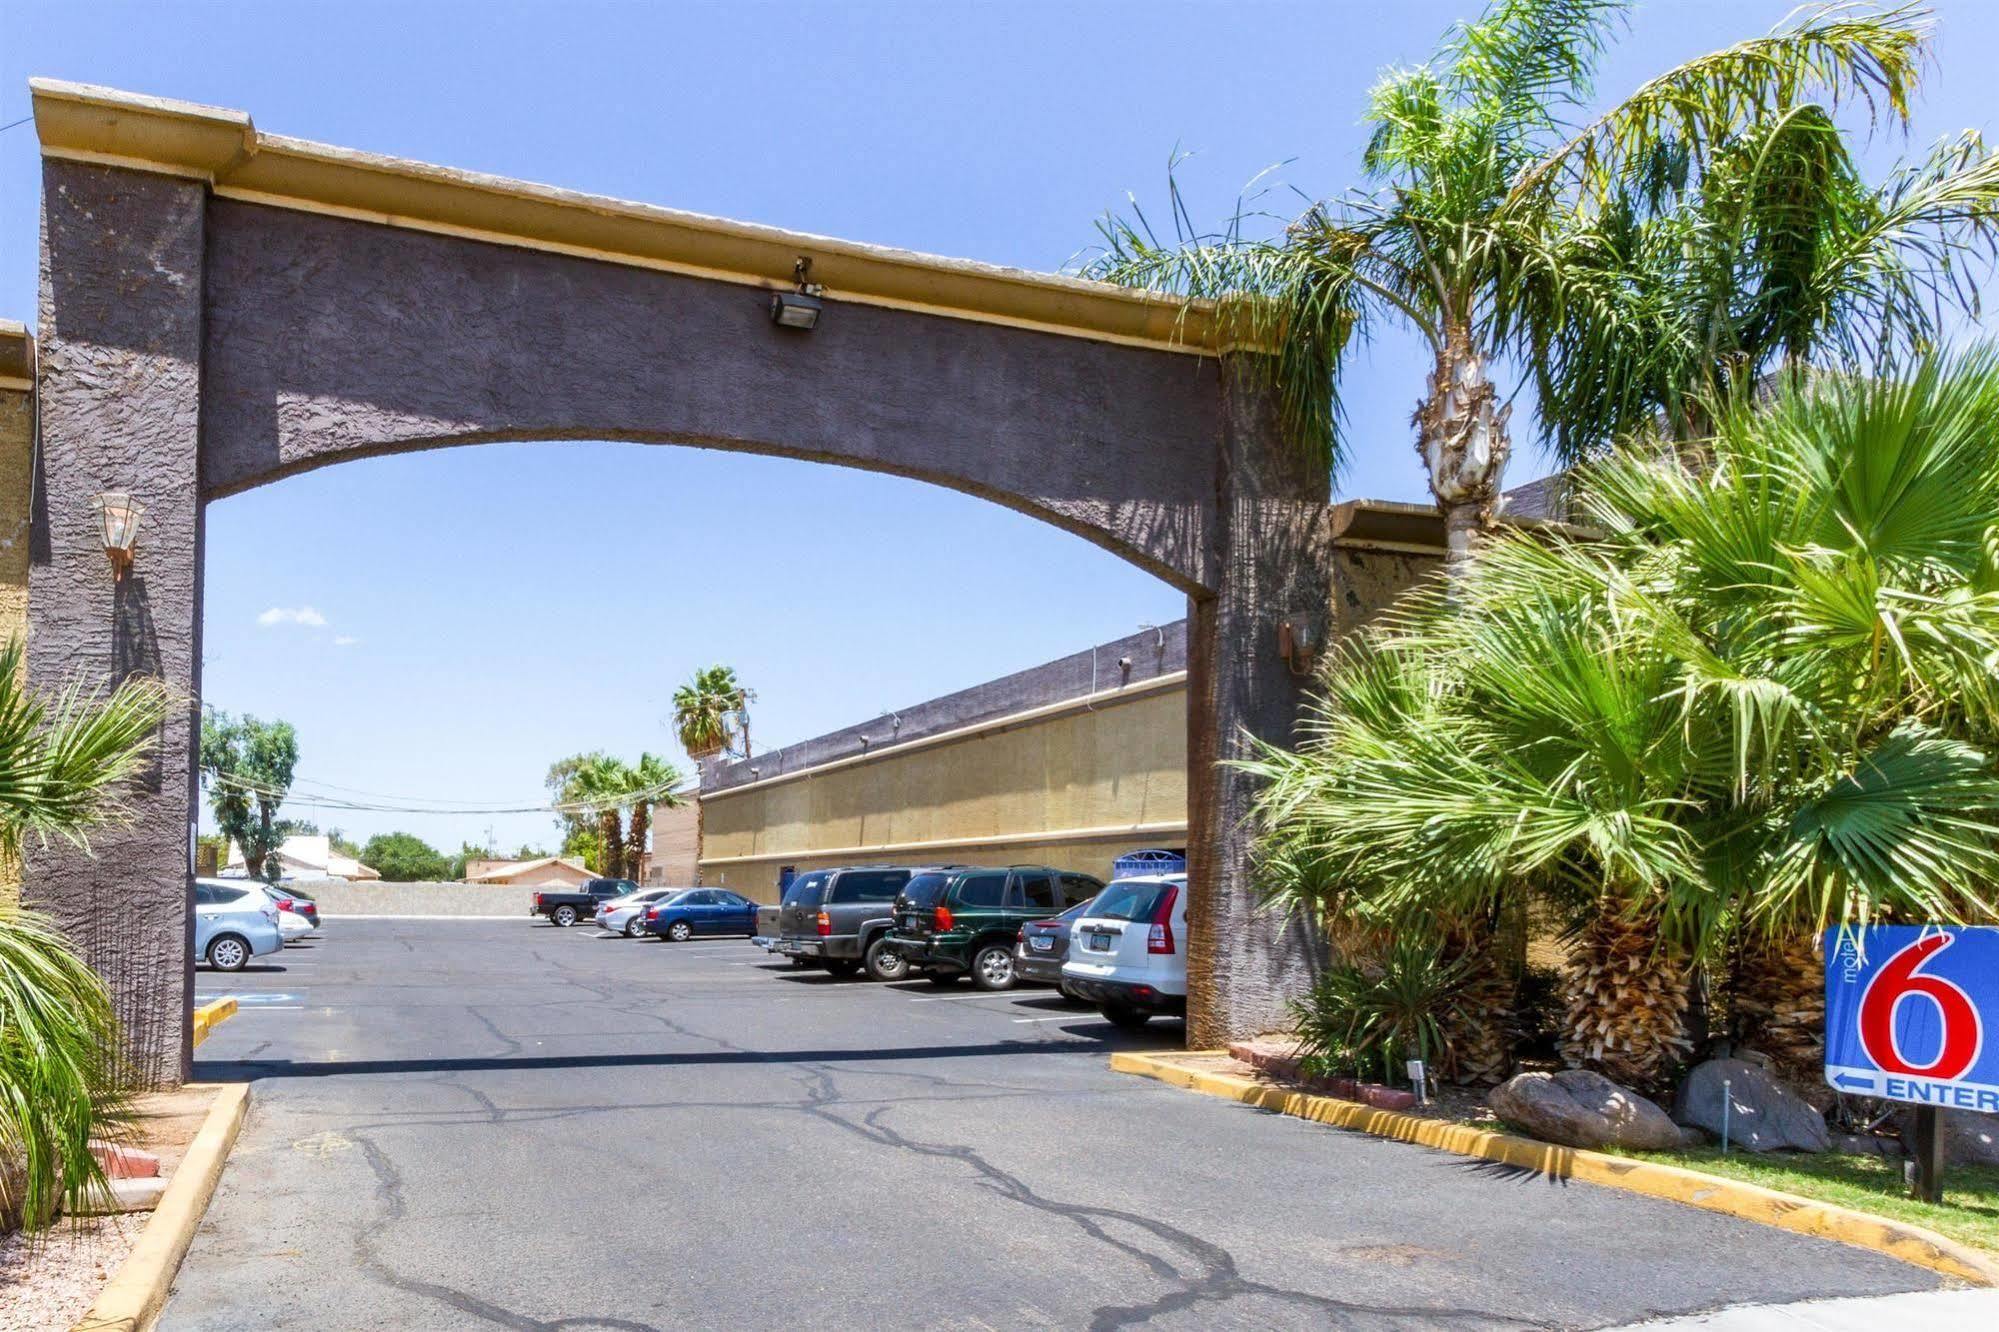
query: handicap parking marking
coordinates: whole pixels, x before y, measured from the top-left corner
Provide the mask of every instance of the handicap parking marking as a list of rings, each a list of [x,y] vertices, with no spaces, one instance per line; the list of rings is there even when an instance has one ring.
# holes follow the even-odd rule
[[[198,1003],[212,1002],[221,999],[234,999],[240,1008],[264,1006],[279,1007],[296,1007],[305,996],[299,993],[252,991],[248,992],[230,992],[219,994],[196,994],[195,998]]]

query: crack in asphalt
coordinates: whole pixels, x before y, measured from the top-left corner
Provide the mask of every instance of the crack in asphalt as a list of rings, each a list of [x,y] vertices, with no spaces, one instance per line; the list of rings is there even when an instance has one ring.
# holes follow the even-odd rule
[[[568,1329],[599,1328],[630,1332],[664,1332],[657,1325],[607,1316],[578,1316],[549,1320],[536,1319],[445,1284],[414,1279],[396,1272],[376,1251],[377,1235],[406,1218],[407,1211],[402,1174],[384,1150],[372,1138],[357,1135],[350,1138],[359,1148],[377,1180],[376,1196],[383,1206],[382,1218],[356,1232],[353,1246],[357,1265],[377,1283],[398,1291],[438,1301],[468,1316],[522,1332],[564,1332]]]
[[[1472,1309],[1411,1305],[1367,1305],[1244,1278],[1231,1251],[1164,1221],[1127,1210],[1083,1203],[1066,1203],[1044,1196],[1018,1176],[995,1165],[970,1145],[922,1142],[880,1122],[893,1107],[881,1104],[855,1121],[834,1113],[833,1107],[847,1102],[831,1069],[804,1064],[806,1097],[801,1108],[810,1115],[881,1146],[928,1157],[954,1160],[973,1169],[981,1186],[1007,1200],[1074,1223],[1089,1236],[1137,1260],[1159,1279],[1177,1282],[1178,1287],[1145,1304],[1099,1307],[1093,1311],[1092,1332],[1137,1326],[1172,1312],[1249,1297],[1273,1299],[1323,1313],[1341,1328],[1499,1326],[1539,1328],[1549,1324]],[[1198,1273],[1191,1274],[1162,1255],[1111,1233],[1106,1223],[1121,1223],[1149,1234],[1183,1256]]]

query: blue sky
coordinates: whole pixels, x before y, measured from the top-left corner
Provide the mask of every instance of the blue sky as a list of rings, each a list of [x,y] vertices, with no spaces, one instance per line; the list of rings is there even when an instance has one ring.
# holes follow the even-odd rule
[[[1257,171],[1288,160],[1281,178],[1322,196],[1356,181],[1363,93],[1382,65],[1419,61],[1472,0],[1317,3],[869,3],[817,4],[203,3],[0,0],[0,125],[26,114],[29,75],[69,78],[245,109],[269,131],[775,225],[1039,269],[1063,267],[1093,240],[1092,221],[1132,190],[1158,213],[1168,156],[1179,147],[1197,212],[1219,217]],[[680,754],[665,723],[671,689],[699,664],[728,661],[758,690],[756,741],[779,745],[1184,614],[1184,601],[1163,584],[1082,541],[981,501],[918,483],[809,464],[677,448],[570,443],[491,446],[345,464],[218,502],[209,511],[205,697],[217,706],[288,718],[300,728],[303,779],[383,794],[505,804],[535,798],[548,761],[581,748]],[[1406,420],[1427,366],[1412,342],[1388,335],[1354,366],[1344,496],[1426,499]],[[1649,0],[1602,71],[1606,99],[1675,61],[1766,29],[1789,12],[1789,0]],[[1990,72],[1999,56],[1999,4],[1943,0],[1934,68],[1917,107],[1916,143],[1967,127],[1994,132]],[[33,320],[38,164],[31,125],[0,133],[0,316]],[[354,836],[404,826],[437,843],[550,841],[549,818],[325,813]],[[1523,437],[1511,481],[1548,470]]]

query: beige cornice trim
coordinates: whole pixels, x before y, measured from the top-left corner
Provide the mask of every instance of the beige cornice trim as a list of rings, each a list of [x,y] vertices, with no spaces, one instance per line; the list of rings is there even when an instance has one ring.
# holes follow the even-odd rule
[[[1187,679],[1185,670],[1158,676],[1115,689],[1084,695],[901,743],[876,748],[793,771],[721,789],[701,791],[700,799],[709,805],[738,795],[800,780],[845,768],[878,762],[920,750],[997,733],[1076,712],[1096,710],[1171,689],[1184,688]]]
[[[202,179],[222,197],[730,281],[772,290],[790,288],[797,258],[812,258],[811,280],[825,286],[828,299],[919,311],[1115,343],[1203,355],[1222,351],[1211,307],[1107,284],[806,234],[260,133],[244,112],[53,80],[29,82],[43,155]]]
[[[36,348],[35,339],[20,322],[0,319],[0,389],[25,392],[32,392],[34,385]]]
[[[696,863],[703,868],[780,861],[800,861],[833,858],[854,860],[919,855],[945,850],[1038,845],[1125,838],[1153,838],[1186,834],[1188,824],[1183,820],[967,837],[828,848],[802,848],[752,855],[702,858]]]

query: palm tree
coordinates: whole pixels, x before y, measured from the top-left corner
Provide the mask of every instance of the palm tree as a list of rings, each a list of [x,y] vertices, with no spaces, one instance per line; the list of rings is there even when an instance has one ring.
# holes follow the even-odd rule
[[[0,904],[0,1220],[40,1226],[53,1216],[59,1203],[74,1204],[103,1183],[103,1174],[88,1145],[119,1114],[118,1032],[107,989],[48,919],[8,901]],[[45,698],[23,685],[23,649],[18,640],[0,648],[0,872],[0,878],[13,879],[26,845],[60,838],[87,851],[90,828],[125,817],[120,790],[139,773],[169,708],[167,692],[157,681],[139,676],[111,690],[74,682]]]
[[[613,878],[626,877],[625,845],[621,811],[635,782],[630,768],[620,760],[601,752],[590,755],[570,780],[569,799],[597,818],[602,863],[597,867],[600,875]]]
[[[1278,897],[1407,921],[1473,912],[1525,888],[1566,911],[1577,934],[1561,1032],[1564,1056],[1638,1086],[1655,1086],[1682,1052],[1689,963],[1718,956],[1731,934],[1759,949],[1891,913],[1932,921],[1992,921],[1999,862],[1999,355],[1985,349],[1954,360],[1932,355],[1898,378],[1834,376],[1782,386],[1768,404],[1722,404],[1694,455],[1619,456],[1584,468],[1575,483],[1582,515],[1599,534],[1587,540],[1506,535],[1485,544],[1446,587],[1428,587],[1334,657],[1300,749],[1264,748],[1250,767],[1263,776],[1264,873]]]
[[[1598,58],[1628,6],[1625,0],[1495,0],[1480,19],[1454,27],[1431,62],[1386,73],[1369,95],[1368,191],[1313,205],[1275,240],[1248,236],[1241,211],[1221,233],[1196,234],[1174,191],[1175,242],[1162,244],[1142,214],[1101,222],[1106,252],[1086,270],[1101,279],[1214,301],[1224,330],[1268,376],[1291,432],[1340,461],[1336,425],[1344,355],[1354,336],[1383,318],[1417,332],[1434,361],[1414,417],[1418,449],[1445,522],[1449,559],[1462,561],[1492,510],[1512,446],[1510,411],[1491,375],[1494,358],[1512,351],[1542,362],[1543,428],[1567,460],[1592,452],[1651,410],[1681,411],[1725,363],[1738,378],[1783,353],[1839,354],[1919,341],[1933,326],[1937,298],[1964,297],[1949,261],[1989,228],[1999,187],[1983,149],[1969,140],[1873,195],[1860,186],[1827,110],[1853,101],[1903,123],[1927,35],[1921,12],[1908,6],[1871,14],[1837,4],[1659,75],[1595,120],[1584,120]],[[1677,286],[1658,277],[1630,278],[1625,266],[1669,248],[1671,235],[1716,212],[1730,215],[1735,229],[1709,241]],[[1772,256],[1766,246],[1809,237],[1809,261]],[[1657,215],[1648,246],[1627,242],[1621,230]],[[1894,313],[1893,327],[1867,331],[1884,309]],[[1654,354],[1664,324],[1678,340]],[[1803,299],[1786,287],[1808,271]]]
[[[720,664],[696,670],[687,684],[680,686],[673,695],[674,721],[679,740],[690,757],[698,761],[723,752],[733,743],[735,736],[735,715],[743,711],[755,695],[741,684],[732,668]]]
[[[629,831],[625,860],[635,879],[646,853],[651,811],[654,803],[676,808],[681,802],[671,789],[681,781],[681,775],[675,767],[649,752],[642,752],[637,763],[629,769],[631,785],[628,789],[630,800]]]

